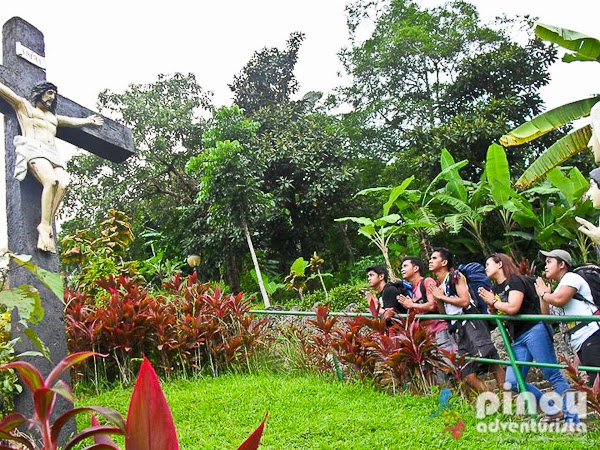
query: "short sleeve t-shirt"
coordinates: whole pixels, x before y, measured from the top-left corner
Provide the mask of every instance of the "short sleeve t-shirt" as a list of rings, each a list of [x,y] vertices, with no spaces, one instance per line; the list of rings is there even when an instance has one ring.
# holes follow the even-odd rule
[[[575,315],[581,316],[592,315],[598,310],[593,303],[592,293],[589,286],[585,280],[578,274],[571,272],[567,272],[561,279],[555,291],[556,292],[563,286],[567,286],[574,289],[588,301],[584,301],[574,298],[568,301],[566,305],[562,307],[558,307],[551,305],[551,314],[564,316]],[[592,322],[587,325],[579,329],[570,335],[571,341],[571,345],[574,351],[579,351],[584,342],[599,329],[598,322]],[[578,322],[561,322],[561,326],[564,332],[575,327]]]
[[[521,276],[513,275],[502,283],[495,286],[494,291],[499,297],[501,302],[508,302],[508,299],[510,291],[518,291],[523,293],[523,301],[519,310],[516,314],[539,314],[539,306],[535,303],[539,301],[537,298],[532,298],[532,290],[527,288],[526,282]],[[507,327],[512,340],[514,341],[520,336],[540,322],[524,321],[508,321]]]
[[[392,308],[398,313],[406,313],[406,309],[399,303],[397,298],[399,294],[399,290],[393,284],[387,283],[384,288],[381,292],[379,297],[380,307],[387,309]]]

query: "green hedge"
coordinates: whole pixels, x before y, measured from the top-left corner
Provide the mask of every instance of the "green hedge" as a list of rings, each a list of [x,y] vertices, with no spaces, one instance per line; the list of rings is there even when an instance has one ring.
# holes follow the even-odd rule
[[[367,288],[364,283],[360,284],[343,284],[335,287],[330,290],[327,300],[323,291],[316,291],[305,295],[303,300],[299,305],[302,310],[310,310],[315,304],[322,305],[327,305],[331,311],[344,311],[351,304],[357,305],[357,311],[366,311],[368,307],[364,293]]]

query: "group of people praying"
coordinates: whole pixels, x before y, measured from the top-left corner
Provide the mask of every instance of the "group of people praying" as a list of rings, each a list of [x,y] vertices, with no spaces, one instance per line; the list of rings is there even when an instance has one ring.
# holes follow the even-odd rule
[[[595,305],[591,289],[584,278],[571,270],[575,267],[570,252],[560,249],[539,252],[545,263],[544,271],[545,279],[523,276],[511,257],[502,253],[493,253],[485,261],[485,273],[491,282],[492,290],[479,287],[478,292],[489,314],[521,315],[548,314],[572,316],[588,316],[600,314],[599,308]],[[396,283],[390,283],[386,266],[371,266],[366,269],[369,284],[373,292],[367,292],[367,300],[378,301],[382,310],[402,314],[414,310],[419,314],[437,313],[451,316],[466,313],[476,304],[467,279],[461,271],[454,268],[454,257],[447,248],[434,248],[427,265],[432,277],[426,276],[425,262],[418,256],[407,256],[402,259],[401,270],[402,278],[412,286],[412,295],[403,294]],[[488,321],[459,319],[453,320],[431,319],[423,322],[434,336],[437,347],[460,355],[499,360],[498,351],[493,342]],[[526,362],[557,363],[552,326],[546,321],[506,320],[505,324],[516,360]],[[561,330],[566,336],[581,365],[600,367],[600,324],[595,321],[560,322]],[[478,377],[486,372],[492,372],[499,388],[508,382],[514,392],[519,389],[514,369],[510,366],[505,372],[501,364],[471,361],[461,371],[462,380],[477,392],[488,391],[488,385]],[[569,388],[567,380],[558,368],[541,368],[542,374],[557,394],[563,398],[563,405],[554,405],[541,420],[546,421],[561,421],[574,425],[579,423],[578,415],[567,401]],[[536,386],[526,383],[527,390],[533,394],[538,404],[543,394]],[[521,375],[526,381],[529,366],[520,366]],[[587,375],[589,384],[594,382],[597,373],[589,371]]]

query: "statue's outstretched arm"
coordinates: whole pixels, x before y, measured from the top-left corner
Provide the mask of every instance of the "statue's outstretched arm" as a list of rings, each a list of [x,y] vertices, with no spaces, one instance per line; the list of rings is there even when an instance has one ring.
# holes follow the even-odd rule
[[[95,114],[84,118],[79,118],[64,116],[57,116],[58,120],[58,125],[61,126],[74,128],[78,128],[86,126],[91,126],[98,127],[102,126],[104,122],[104,118],[99,115]]]
[[[0,96],[10,104],[14,108],[16,109],[21,108],[25,100],[25,99],[17,94],[10,88],[4,84],[0,82]]]
[[[578,230],[588,236],[598,245],[600,245],[600,228],[596,226],[590,222],[580,217],[575,217],[576,221],[582,225],[578,227]]]

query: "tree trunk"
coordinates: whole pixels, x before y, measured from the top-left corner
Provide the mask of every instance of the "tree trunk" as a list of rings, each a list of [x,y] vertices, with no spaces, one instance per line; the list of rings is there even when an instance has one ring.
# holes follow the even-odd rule
[[[398,279],[392,266],[389,256],[388,249],[387,247],[382,247],[384,248],[381,248],[388,270],[389,280],[393,282],[397,281]]]
[[[251,237],[246,221],[242,218],[242,225],[251,255],[257,277],[257,279],[262,297],[264,302],[265,308],[271,307],[269,298],[264,285],[258,262],[255,252]]]
[[[233,254],[228,254],[226,258],[226,282],[231,288],[233,292],[239,292],[241,288],[240,277],[240,271],[237,257]]]

